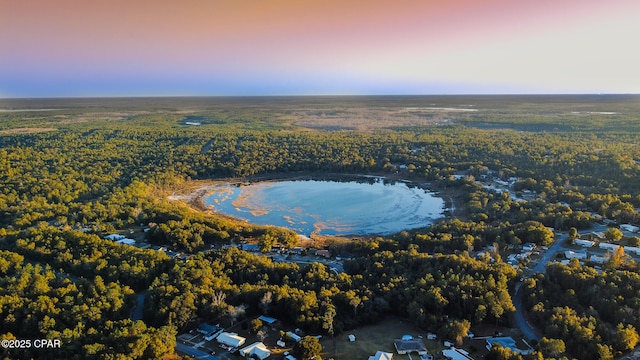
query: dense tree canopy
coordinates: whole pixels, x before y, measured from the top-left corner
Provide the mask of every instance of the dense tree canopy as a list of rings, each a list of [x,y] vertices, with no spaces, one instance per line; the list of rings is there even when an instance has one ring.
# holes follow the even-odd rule
[[[510,292],[519,273],[501,260],[501,253],[529,242],[544,246],[554,242],[554,230],[587,229],[597,218],[639,225],[640,189],[640,142],[637,101],[611,98],[558,100],[474,98],[483,108],[476,112],[430,111],[421,99],[308,99],[294,100],[207,100],[112,102],[72,101],[54,111],[0,112],[0,337],[4,339],[33,336],[64,339],[66,346],[53,354],[5,352],[8,358],[160,358],[174,349],[177,331],[191,329],[197,322],[227,317],[235,322],[264,312],[309,331],[333,335],[391,314],[409,317],[417,326],[457,339],[470,327],[478,323],[505,324],[514,309]],[[231,178],[250,179],[283,178],[297,174],[346,176],[371,174],[406,180],[441,191],[453,205],[446,220],[391,236],[328,242],[331,254],[354,254],[338,274],[322,264],[279,263],[226,245],[250,241],[266,252],[275,246],[296,247],[297,235],[286,229],[257,226],[206,212],[196,200],[187,205],[170,199],[207,180]],[[569,266],[549,265],[547,272],[524,281],[532,319],[546,333],[537,353],[555,357],[565,352],[579,359],[611,358],[632,349],[639,342],[640,282],[635,263],[619,249],[601,271],[572,262]],[[170,258],[165,252],[117,244],[103,237],[110,232],[126,232],[145,227],[144,241],[190,255],[188,261]],[[146,297],[143,320],[132,320],[137,296]],[[606,234],[611,241],[638,243],[612,228]],[[514,359],[520,356],[496,347],[488,357]],[[492,245],[492,253],[476,257],[476,252]],[[8,108],[36,105],[16,100]],[[614,106],[616,114],[598,113]]]

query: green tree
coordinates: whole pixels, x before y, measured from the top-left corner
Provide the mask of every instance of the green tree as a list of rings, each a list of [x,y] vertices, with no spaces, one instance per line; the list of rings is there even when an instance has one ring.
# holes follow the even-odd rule
[[[619,241],[623,238],[623,233],[617,228],[608,228],[605,232],[605,238],[609,241]]]
[[[617,327],[615,339],[616,346],[619,350],[624,351],[628,351],[634,349],[640,340],[640,337],[637,332],[635,328],[630,323],[626,327],[620,323]]]
[[[320,360],[320,355],[322,351],[322,346],[317,338],[312,336],[305,336],[295,345],[293,351],[297,358],[304,360],[308,360],[313,358],[317,360]]]
[[[521,355],[515,352],[508,348],[503,347],[498,344],[493,344],[489,352],[485,357],[485,359],[490,360],[521,360],[523,359]]]
[[[445,336],[451,339],[454,339],[457,345],[462,345],[464,339],[467,335],[471,327],[471,323],[467,320],[456,320],[454,319],[446,324],[444,328]]]
[[[564,341],[560,339],[554,339],[543,337],[540,341],[538,346],[540,350],[543,354],[547,356],[556,357],[566,351],[566,349]]]
[[[250,321],[250,328],[252,332],[257,333],[263,326],[263,322],[259,319],[257,318]]]
[[[577,239],[579,235],[577,230],[575,227],[571,227],[569,230],[568,238],[569,240],[573,240]]]
[[[277,239],[275,236],[270,233],[264,233],[266,234],[261,235],[258,242],[259,250],[264,253],[270,251],[272,248],[276,243]]]

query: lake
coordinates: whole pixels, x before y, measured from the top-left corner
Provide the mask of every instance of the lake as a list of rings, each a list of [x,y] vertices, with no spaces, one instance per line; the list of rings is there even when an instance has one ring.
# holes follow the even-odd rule
[[[297,180],[261,182],[249,184],[232,184],[217,186],[203,198],[204,204],[217,212],[246,220],[254,224],[282,226],[308,236],[312,234],[331,235],[367,235],[372,234],[387,235],[406,230],[428,226],[436,219],[442,217],[445,206],[443,200],[430,191],[402,182],[391,182],[376,178],[368,178],[362,181],[347,181]]]

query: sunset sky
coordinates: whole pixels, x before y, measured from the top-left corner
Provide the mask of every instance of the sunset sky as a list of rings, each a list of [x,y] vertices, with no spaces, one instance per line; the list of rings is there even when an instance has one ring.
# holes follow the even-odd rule
[[[0,0],[0,97],[244,95],[415,94],[590,93],[640,93],[640,0],[277,0],[94,0]]]

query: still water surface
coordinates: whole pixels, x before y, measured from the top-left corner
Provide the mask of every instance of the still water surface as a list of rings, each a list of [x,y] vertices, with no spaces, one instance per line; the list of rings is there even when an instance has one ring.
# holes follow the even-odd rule
[[[228,184],[217,187],[203,199],[205,204],[220,213],[247,220],[251,223],[286,227],[307,236],[313,233],[324,235],[358,235],[375,234],[386,235],[410,229],[428,226],[436,219],[442,217],[444,209],[444,201],[433,193],[417,187],[411,187],[403,182],[386,183],[378,178],[362,182],[351,181],[346,182],[311,180],[266,182],[243,185]]]

